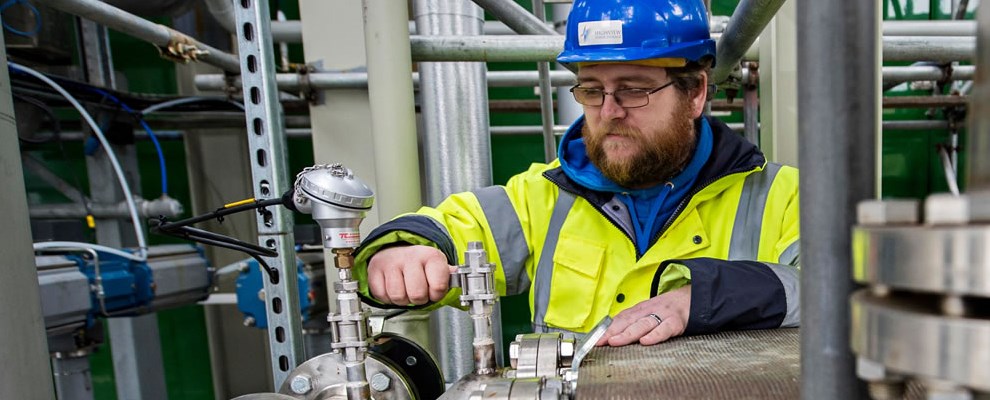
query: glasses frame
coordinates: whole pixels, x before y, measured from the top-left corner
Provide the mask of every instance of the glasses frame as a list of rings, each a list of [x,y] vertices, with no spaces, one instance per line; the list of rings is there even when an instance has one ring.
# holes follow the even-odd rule
[[[601,89],[587,88],[581,87],[580,83],[571,87],[569,90],[577,102],[585,106],[594,107],[599,107],[604,106],[605,96],[610,95],[614,98],[619,106],[625,109],[640,108],[649,105],[650,94],[651,95],[674,84],[676,81],[670,81],[660,86],[652,89],[640,88],[629,88],[619,89],[609,92]],[[624,92],[628,93],[633,92],[644,92],[646,101],[644,104],[635,106],[626,106],[620,103],[618,96],[615,95]],[[600,103],[592,105],[583,103],[579,100],[577,95],[574,93],[575,89],[597,90],[601,92]]]

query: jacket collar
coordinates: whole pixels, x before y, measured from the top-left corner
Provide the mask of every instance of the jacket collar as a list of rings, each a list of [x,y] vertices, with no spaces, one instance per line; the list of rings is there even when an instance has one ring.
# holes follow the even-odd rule
[[[706,119],[711,127],[713,134],[713,143],[712,150],[707,162],[701,167],[691,193],[695,193],[715,180],[730,173],[746,171],[763,166],[766,162],[765,156],[757,147],[743,138],[718,119],[710,117],[701,117]],[[612,198],[615,193],[596,190],[583,186],[569,177],[560,166],[543,172],[544,177],[558,185],[562,189],[583,197],[596,206],[602,206]],[[579,133],[584,121],[583,116],[573,124],[558,150],[558,157],[564,157],[565,144],[569,136],[575,131]],[[700,121],[696,121],[696,126],[700,126]]]

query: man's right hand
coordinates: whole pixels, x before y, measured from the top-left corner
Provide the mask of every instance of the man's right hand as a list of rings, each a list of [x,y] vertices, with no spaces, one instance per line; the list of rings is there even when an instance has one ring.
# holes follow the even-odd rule
[[[368,283],[371,294],[380,301],[387,304],[406,305],[420,305],[441,300],[448,291],[450,276],[457,268],[447,264],[446,256],[439,250],[430,246],[413,245],[392,247],[379,251],[370,259],[368,269]]]

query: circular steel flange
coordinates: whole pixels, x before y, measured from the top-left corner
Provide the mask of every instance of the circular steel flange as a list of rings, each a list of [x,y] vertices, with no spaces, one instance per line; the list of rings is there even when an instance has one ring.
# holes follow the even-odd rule
[[[306,400],[347,399],[346,385],[347,381],[346,372],[346,367],[336,354],[328,353],[310,359],[292,370],[278,392],[293,399]],[[414,399],[411,388],[403,375],[383,356],[369,352],[366,361],[366,374],[369,380],[379,374],[388,378],[389,382],[388,388],[383,391],[372,391],[371,396],[377,400],[410,400]],[[301,380],[305,380],[308,385],[297,385]],[[301,387],[309,390],[299,390]]]
[[[970,225],[957,227],[927,226],[878,227],[856,226],[853,233],[853,276],[856,281],[866,284],[887,286],[893,289],[904,289],[935,293],[984,297],[990,297],[990,225]]]
[[[857,291],[851,298],[851,341],[853,351],[861,357],[874,361],[900,373],[955,382],[980,391],[990,391],[990,320],[984,317],[977,318],[948,317],[940,314],[937,296],[873,296],[868,289]]]

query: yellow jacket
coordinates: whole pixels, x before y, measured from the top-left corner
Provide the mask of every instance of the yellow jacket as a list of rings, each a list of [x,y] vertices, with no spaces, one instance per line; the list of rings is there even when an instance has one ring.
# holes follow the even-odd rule
[[[794,168],[767,163],[761,152],[716,120],[709,120],[714,132],[715,149],[700,173],[691,191],[642,256],[638,254],[630,232],[629,213],[613,193],[595,192],[572,181],[558,163],[532,165],[529,170],[511,178],[505,186],[494,186],[452,195],[435,208],[425,207],[414,213],[400,216],[372,232],[358,251],[355,275],[367,297],[366,263],[379,248],[398,242],[431,245],[445,252],[451,265],[459,264],[469,241],[481,241],[497,268],[496,282],[500,295],[529,292],[535,331],[565,330],[580,333],[589,331],[603,316],[612,315],[658,294],[692,284],[691,310],[686,334],[696,334],[728,329],[755,329],[798,325],[798,173]],[[453,290],[439,304],[455,304],[460,290]]]

